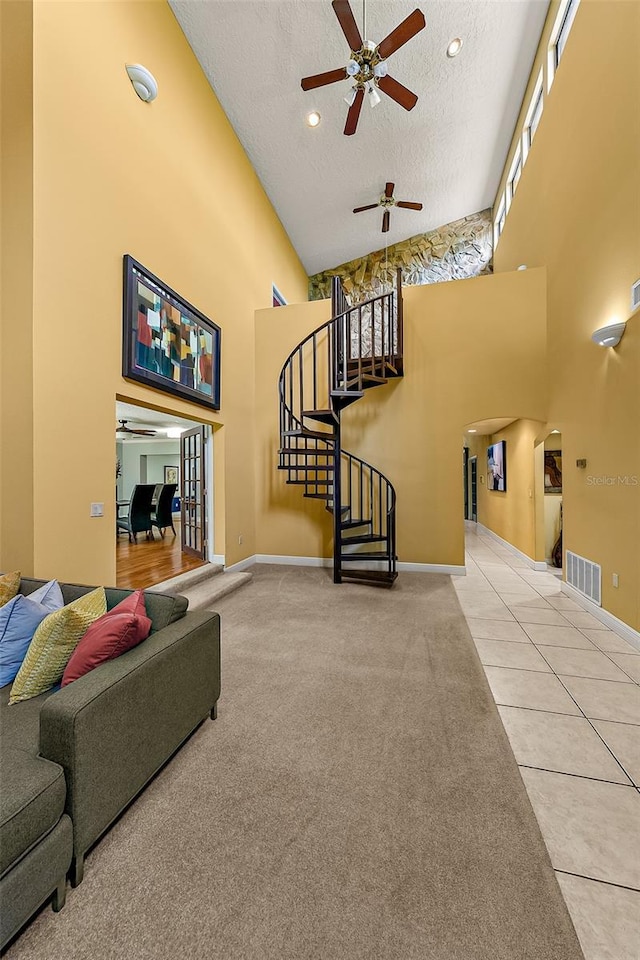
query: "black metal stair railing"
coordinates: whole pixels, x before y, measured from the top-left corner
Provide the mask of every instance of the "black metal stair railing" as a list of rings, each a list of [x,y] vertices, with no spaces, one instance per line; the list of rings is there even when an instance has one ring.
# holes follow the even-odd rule
[[[339,583],[343,578],[390,584],[396,579],[396,494],[391,482],[376,468],[341,448],[341,413],[346,406],[363,396],[366,389],[403,375],[401,278],[398,270],[397,298],[394,291],[352,307],[348,304],[339,280],[335,277],[332,293],[332,319],[319,327],[294,348],[282,367],[279,380],[280,412],[280,443],[278,468],[287,472],[287,483],[303,486],[304,496],[324,500],[334,519],[334,581]]]

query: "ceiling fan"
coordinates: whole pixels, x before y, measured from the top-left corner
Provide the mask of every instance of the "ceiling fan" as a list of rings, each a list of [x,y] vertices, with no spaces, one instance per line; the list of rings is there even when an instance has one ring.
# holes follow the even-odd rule
[[[118,420],[119,425],[116,429],[116,433],[122,433],[143,436],[155,436],[157,431],[153,430],[130,428],[127,426],[128,420]]]
[[[379,206],[384,210],[382,222],[382,232],[388,232],[390,223],[390,209],[392,206],[421,211],[423,207],[422,203],[400,200],[402,201],[395,200],[393,193],[395,185],[393,182],[387,182],[384,192],[376,203],[354,208],[353,213],[357,213],[375,208]]]
[[[344,134],[348,136],[355,134],[363,101],[366,92],[372,107],[380,101],[378,89],[394,100],[407,110],[411,110],[419,100],[416,95],[388,74],[387,58],[395,52],[425,27],[425,17],[419,9],[415,10],[378,44],[368,40],[363,41],[348,0],[332,0],[332,6],[350,48],[350,57],[347,66],[301,79],[302,90],[307,91],[348,78],[352,80],[353,86],[345,99],[349,106]],[[366,31],[363,0],[363,33]]]

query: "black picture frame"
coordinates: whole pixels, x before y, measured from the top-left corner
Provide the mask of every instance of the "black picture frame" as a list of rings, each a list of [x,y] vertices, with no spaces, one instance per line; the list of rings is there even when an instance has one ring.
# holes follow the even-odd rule
[[[487,488],[489,491],[502,492],[506,492],[507,488],[507,472],[506,441],[502,440],[490,445],[487,449]]]
[[[221,328],[131,256],[127,254],[123,259],[123,348],[122,376],[216,411],[220,409],[220,382]]]

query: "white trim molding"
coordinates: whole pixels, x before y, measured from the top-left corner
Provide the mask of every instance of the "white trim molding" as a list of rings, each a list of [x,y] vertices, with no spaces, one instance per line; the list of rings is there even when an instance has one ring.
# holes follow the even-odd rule
[[[524,562],[534,570],[547,572],[547,565],[546,561],[535,561],[512,544],[502,538],[493,531],[478,522],[477,527],[480,532],[499,543]]]
[[[253,555],[229,566],[225,566],[225,573],[235,573],[240,572],[252,566],[256,563],[256,556]]]
[[[597,619],[601,621],[606,627],[623,638],[640,651],[640,633],[633,628],[590,600],[565,581],[561,581],[561,591],[573,600]]]

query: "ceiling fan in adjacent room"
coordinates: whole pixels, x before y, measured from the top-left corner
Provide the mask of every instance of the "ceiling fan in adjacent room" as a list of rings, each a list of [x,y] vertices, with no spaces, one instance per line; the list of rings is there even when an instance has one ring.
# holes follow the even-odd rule
[[[394,206],[409,209],[420,211],[423,207],[422,203],[410,201],[399,200],[395,200],[393,193],[395,185],[393,182],[386,182],[385,191],[376,203],[354,208],[352,213],[358,213],[378,207],[382,207],[384,211],[382,222],[382,232],[388,232],[390,223],[390,208]]]
[[[350,49],[350,58],[345,67],[301,79],[302,90],[310,90],[348,78],[352,80],[351,90],[345,99],[349,106],[344,132],[348,137],[356,132],[361,107],[366,93],[372,107],[380,103],[379,89],[407,110],[411,110],[419,99],[415,94],[388,74],[387,59],[425,27],[425,17],[419,9],[415,10],[378,44],[362,38],[348,0],[333,0],[332,5]],[[366,31],[363,2],[363,33]]]
[[[116,433],[122,433],[143,436],[155,436],[157,431],[153,430],[130,428],[127,426],[128,420],[118,420],[119,425],[116,429]]]

